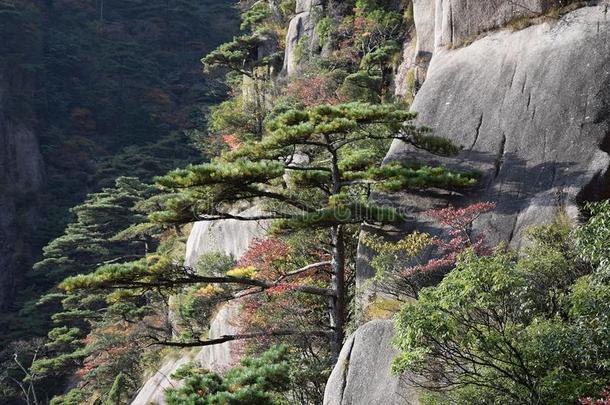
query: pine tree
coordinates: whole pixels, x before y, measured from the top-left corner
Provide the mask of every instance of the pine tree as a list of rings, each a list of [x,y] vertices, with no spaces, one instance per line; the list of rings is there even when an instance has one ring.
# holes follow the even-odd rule
[[[152,196],[154,187],[141,183],[137,178],[121,177],[115,181],[115,186],[90,195],[83,203],[70,210],[76,219],[68,225],[63,235],[50,242],[44,249],[43,259],[34,265],[37,280],[46,279],[51,287],[69,275],[90,273],[99,266],[109,261],[128,261],[143,256],[152,248],[152,236],[144,235],[123,240],[115,238],[118,233],[132,225],[146,221],[146,214],[138,208],[137,204]]]
[[[274,346],[259,357],[243,359],[239,366],[231,369],[222,377],[210,371],[197,368],[195,364],[187,364],[179,369],[173,376],[183,381],[183,386],[167,390],[166,399],[169,405],[181,405],[185,404],[200,405],[217,404],[221,403],[236,404],[280,405],[287,402],[281,393],[287,391],[291,382],[289,374],[290,369],[288,348],[284,346]]]
[[[118,263],[130,261],[143,257],[150,251],[155,250],[159,227],[144,223],[147,217],[146,212],[153,200],[149,201],[155,191],[154,187],[141,183],[137,178],[121,177],[115,181],[115,186],[90,195],[84,203],[71,209],[75,219],[68,226],[64,234],[45,246],[43,259],[34,266],[35,270],[31,277],[37,289],[48,292],[39,301],[30,303],[21,311],[22,329],[29,330],[36,328],[39,335],[48,331],[47,340],[39,357],[32,364],[31,370],[35,373],[37,381],[52,378],[56,380],[71,373],[89,355],[98,349],[91,345],[85,345],[83,340],[89,333],[94,325],[105,321],[108,313],[107,294],[92,293],[85,291],[67,295],[52,288],[67,276],[92,273],[100,266],[106,263]],[[137,309],[127,297],[120,307],[112,308],[114,312],[124,311],[134,316],[146,310],[146,306]]]
[[[330,326],[326,332],[330,337],[333,356],[337,357],[343,341],[346,319],[346,227],[366,222],[382,225],[403,220],[402,215],[392,208],[387,208],[369,200],[371,191],[416,190],[429,188],[454,189],[472,186],[476,181],[476,174],[455,172],[414,162],[392,163],[380,167],[389,140],[398,140],[437,154],[450,155],[457,152],[457,148],[444,139],[430,135],[428,129],[415,127],[411,122],[416,115],[395,105],[375,105],[352,103],[334,106],[322,105],[301,111],[289,110],[268,123],[266,136],[260,141],[249,142],[210,163],[175,171],[157,180],[158,184],[169,197],[163,210],[152,214],[151,219],[157,223],[178,225],[192,222],[225,219],[252,221],[264,219],[276,220],[275,232],[297,230],[328,231],[328,244],[332,247],[332,279],[329,287],[298,286],[298,291],[325,296],[329,299]],[[62,286],[67,289],[92,288],[137,288],[147,285],[169,288],[192,283],[230,283],[267,290],[282,283],[236,277],[204,277],[186,269],[181,270],[170,259],[156,258],[151,261],[106,266],[89,276],[78,276],[65,281]],[[242,202],[257,203],[266,210],[263,215],[245,216],[234,213],[233,207]],[[177,346],[202,345],[221,342],[209,342],[176,343]],[[278,331],[285,335],[291,331]]]

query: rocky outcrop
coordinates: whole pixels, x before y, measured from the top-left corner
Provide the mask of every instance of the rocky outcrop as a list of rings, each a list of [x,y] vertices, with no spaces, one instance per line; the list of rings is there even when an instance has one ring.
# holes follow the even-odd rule
[[[564,16],[559,22],[540,24],[517,32],[503,31],[492,34],[460,49],[436,49],[426,79],[411,108],[419,113],[418,123],[431,127],[435,133],[448,138],[464,149],[457,160],[443,160],[419,153],[400,143],[394,143],[387,157],[388,161],[400,159],[436,160],[454,167],[476,169],[483,175],[480,185],[467,198],[448,196],[455,204],[463,204],[473,199],[495,201],[499,206],[492,214],[482,217],[476,226],[491,235],[493,242],[508,241],[514,245],[519,243],[523,231],[527,226],[550,221],[560,208],[576,216],[578,199],[610,196],[608,143],[610,132],[610,23],[602,6],[581,8]],[[427,198],[423,200],[403,196],[399,203],[408,209],[423,209],[445,203],[445,199]]]
[[[155,374],[148,379],[131,403],[133,405],[165,404],[165,390],[178,387],[181,383],[171,377],[179,368],[190,362],[196,362],[205,368],[220,372],[225,370],[236,363],[240,353],[239,348],[232,341],[218,345],[205,347],[200,350],[194,350],[186,351],[177,356],[166,358]],[[239,305],[231,304],[221,308],[211,324],[209,338],[215,338],[236,333],[237,329],[234,323],[239,311]]]
[[[185,265],[191,267],[196,267],[198,259],[204,254],[214,252],[222,252],[235,258],[241,257],[253,240],[264,236],[268,229],[270,223],[263,221],[242,221],[230,219],[231,220],[213,221],[201,221],[194,224],[188,239],[186,248]],[[260,210],[257,206],[244,209],[240,214],[244,216],[253,216],[261,214]]]
[[[221,220],[219,221],[203,221],[195,223],[188,239],[185,260],[185,266],[196,268],[199,259],[205,254],[215,252],[221,252],[238,259],[244,254],[254,239],[264,237],[269,226],[267,221],[255,221],[247,222],[235,220]],[[218,372],[222,372],[236,363],[242,354],[240,342],[227,342],[222,344],[204,347],[199,350],[182,351],[176,356],[166,358],[157,372],[146,381],[133,401],[131,405],[165,404],[165,389],[179,387],[179,383],[170,377],[177,369],[188,362],[193,361],[208,369]],[[240,306],[239,302],[232,302],[221,307],[211,322],[208,337],[212,339],[237,333]],[[257,215],[261,213],[259,206],[254,206],[237,211],[240,215],[247,216]]]
[[[392,321],[384,320],[375,320],[364,325],[348,338],[340,354],[337,364],[333,370],[326,387],[324,398],[324,405],[366,405],[373,404],[402,405],[419,405],[417,390],[410,386],[405,378],[394,375],[391,371],[391,364],[397,352],[392,343],[394,332]]]
[[[43,182],[43,162],[41,157],[37,138],[31,126],[26,120],[31,117],[16,116],[18,111],[10,108],[9,92],[27,92],[30,85],[25,77],[14,77],[0,65],[0,310],[6,308],[12,300],[18,277],[27,271],[32,259],[31,241],[37,220],[36,194]]]
[[[529,226],[551,221],[560,210],[576,217],[579,213],[578,204],[583,200],[610,197],[610,22],[605,5],[584,7],[568,13],[556,20],[547,19],[520,31],[504,29],[482,35],[468,45],[464,40],[515,18],[516,10],[507,8],[509,2],[483,1],[437,1],[433,7],[432,2],[415,0],[415,16],[417,31],[416,51],[405,54],[413,60],[425,53],[430,58],[425,80],[411,107],[419,114],[418,123],[432,128],[437,135],[446,137],[464,149],[457,158],[443,159],[418,151],[399,142],[393,144],[385,161],[413,159],[437,164],[441,163],[457,169],[477,170],[483,175],[478,186],[466,193],[424,194],[416,195],[405,193],[387,197],[387,202],[411,214],[412,220],[396,232],[401,236],[416,228],[436,233],[440,231],[419,216],[418,212],[450,203],[458,206],[484,200],[497,202],[497,210],[477,220],[475,231],[485,232],[492,243],[507,241],[516,248],[521,242],[524,230]],[[389,364],[346,361],[353,358],[356,339],[352,337],[346,342],[341,361],[333,372],[327,391],[327,404],[356,403],[365,390],[348,380],[365,381],[387,373]],[[360,262],[358,266],[358,285],[363,288],[374,274],[365,263],[369,252],[360,248]],[[379,403],[405,403],[403,397],[413,393],[407,384],[396,389],[385,387],[390,394]],[[379,339],[379,331],[366,324],[355,333],[364,341]],[[530,2],[528,7],[547,7],[558,2]],[[368,351],[383,353],[374,343]],[[374,387],[384,383],[372,382],[367,386]]]
[[[323,9],[323,0],[298,0],[296,4],[295,16],[291,19],[287,33],[283,72],[288,75],[292,75],[298,71],[299,64],[305,53],[317,52],[320,46],[318,37],[315,30],[316,24],[322,13]]]

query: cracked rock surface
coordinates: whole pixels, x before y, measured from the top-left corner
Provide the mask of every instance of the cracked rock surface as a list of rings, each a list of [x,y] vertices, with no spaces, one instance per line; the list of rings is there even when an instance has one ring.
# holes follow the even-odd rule
[[[426,80],[416,97],[412,109],[419,113],[418,122],[432,128],[436,135],[443,136],[464,148],[457,159],[441,159],[414,150],[402,143],[394,142],[386,160],[414,159],[434,163],[443,163],[453,167],[478,170],[483,176],[479,185],[465,196],[446,196],[439,198],[400,196],[392,202],[414,212],[446,204],[463,205],[472,201],[495,201],[499,206],[494,212],[481,218],[476,226],[487,231],[493,243],[503,240],[518,245],[525,227],[551,221],[560,208],[572,215],[578,215],[577,200],[582,199],[596,199],[610,195],[609,173],[610,97],[610,33],[608,17],[602,6],[581,8],[568,14],[554,24],[546,23],[515,32],[502,31],[488,36],[460,49],[437,49],[432,59]]]
[[[375,320],[362,326],[348,338],[344,345],[336,365],[328,381],[324,395],[324,405],[365,405],[374,404],[397,405],[419,405],[416,389],[409,387],[405,379],[392,374],[390,367],[397,352],[392,343],[394,336],[394,327],[392,321],[384,320]]]
[[[341,351],[340,356],[327,384],[324,399],[324,405],[367,405],[374,404],[397,405],[419,405],[415,388],[408,386],[404,378],[398,377],[391,372],[391,363],[397,352],[392,343],[394,332],[392,320],[375,320],[364,325],[348,338]]]

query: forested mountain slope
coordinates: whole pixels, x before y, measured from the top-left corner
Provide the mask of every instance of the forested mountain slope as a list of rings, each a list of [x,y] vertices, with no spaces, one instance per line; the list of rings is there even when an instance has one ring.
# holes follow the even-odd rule
[[[85,192],[95,191],[72,209],[73,218],[62,235],[48,243],[31,273],[32,287],[45,293],[36,301],[31,299],[15,319],[8,319],[10,343],[2,353],[1,395],[12,403],[89,404],[330,404],[603,404],[609,402],[610,350],[607,340],[610,309],[610,225],[608,137],[610,133],[610,57],[607,1],[549,0],[243,0],[235,3],[242,22],[209,17],[226,14],[225,2],[55,1],[33,7],[25,22],[40,17],[49,28],[42,41],[33,36],[33,59],[42,51],[55,74],[45,80],[54,103],[31,102],[32,134],[44,129],[42,117],[60,117],[38,137],[47,172],[44,183],[29,185],[54,206],[74,205]],[[218,46],[206,36],[240,26]],[[79,175],[74,183],[62,182],[64,169]],[[66,63],[64,41],[77,50]],[[207,75],[199,76],[193,60],[200,58]],[[41,66],[27,64],[36,83]],[[188,143],[173,131],[191,129]],[[229,96],[221,103],[216,94],[224,88]],[[42,209],[39,217],[60,219]],[[209,82],[224,75],[224,85]]]
[[[117,176],[128,174],[147,180],[172,168],[202,156],[193,146],[205,126],[205,110],[222,99],[226,89],[214,77],[202,75],[198,59],[230,36],[236,27],[234,4],[228,1],[8,1],[0,2],[2,41],[2,164],[4,208],[2,214],[3,243],[0,304],[4,308],[16,309],[24,294],[15,295],[15,288],[28,288],[29,281],[23,285],[23,275],[46,242],[60,234],[70,217],[67,209],[81,202],[87,193],[112,184]]]
[[[64,227],[79,214],[68,210],[83,202],[88,193],[115,186],[115,179],[122,175],[136,176],[145,182],[176,167],[207,158],[209,149],[201,148],[208,108],[226,98],[226,86],[214,75],[204,75],[199,60],[201,56],[232,36],[239,26],[235,4],[230,1],[140,1],[136,0],[64,1],[7,0],[0,3],[0,235],[0,341],[44,335],[48,332],[49,312],[32,306],[40,296],[60,280],[44,271],[36,273],[31,270],[33,263],[41,258],[43,245],[64,232]]]

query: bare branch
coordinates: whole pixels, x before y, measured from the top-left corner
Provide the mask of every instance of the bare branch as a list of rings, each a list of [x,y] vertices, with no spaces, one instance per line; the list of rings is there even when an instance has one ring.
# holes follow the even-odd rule
[[[187,342],[163,341],[154,336],[148,336],[155,341],[150,345],[160,345],[164,346],[185,348],[194,347],[202,347],[216,345],[231,341],[253,339],[261,337],[272,337],[295,336],[314,336],[327,337],[331,336],[332,331],[325,331],[321,330],[317,331],[280,330],[279,330],[277,331],[259,332],[255,333],[228,335],[224,335],[218,338],[206,340],[200,340]]]

